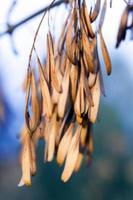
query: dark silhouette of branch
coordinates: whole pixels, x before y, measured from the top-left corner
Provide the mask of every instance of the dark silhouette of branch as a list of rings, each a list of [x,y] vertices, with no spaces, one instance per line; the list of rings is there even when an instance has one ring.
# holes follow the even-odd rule
[[[11,5],[7,14],[7,21],[6,19],[7,23],[8,25],[10,21],[10,17],[17,3],[17,0],[14,0]]]
[[[43,8],[29,16],[17,23],[13,25],[9,24],[7,24],[7,28],[8,26],[7,30],[3,31],[5,32],[0,33],[0,37],[5,36],[3,35],[9,34],[11,35],[15,30],[16,29],[32,19],[48,10],[49,9],[51,9],[61,5],[61,4],[66,3],[67,5],[68,1],[69,0],[59,0],[53,4],[49,7],[50,6],[47,6]]]
[[[133,1],[131,0],[122,0],[129,6],[131,6],[133,3]]]

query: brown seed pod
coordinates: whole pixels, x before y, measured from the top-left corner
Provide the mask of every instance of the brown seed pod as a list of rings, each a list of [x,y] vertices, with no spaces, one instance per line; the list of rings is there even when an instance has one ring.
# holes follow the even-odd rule
[[[30,140],[30,136],[28,132],[27,131],[26,127],[24,127],[21,134],[22,140],[21,158],[22,174],[21,180],[20,181],[18,185],[19,186],[24,186],[22,185],[30,186],[31,184],[31,155]]]
[[[82,126],[79,125],[77,128],[75,133],[71,141],[70,146],[68,150],[67,156],[66,159],[65,165],[61,178],[64,182],[68,181],[68,180],[72,174],[75,168],[77,159],[78,159],[79,149],[79,143],[81,131]]]
[[[52,36],[50,32],[49,31],[48,37],[49,51],[49,57],[50,61],[49,59],[50,67],[50,71],[51,83],[53,86],[57,91],[58,92],[60,93],[61,91],[61,84],[59,82],[57,74],[57,70],[54,56],[54,48]]]
[[[74,103],[76,97],[77,91],[78,76],[78,67],[76,65],[72,65],[71,67],[70,74],[70,88],[71,98]]]
[[[99,74],[98,72],[96,82],[92,89],[91,90],[93,100],[94,104],[95,105],[91,106],[90,112],[89,114],[89,118],[92,123],[95,123],[97,119],[98,109],[99,111],[100,96],[100,85]]]
[[[95,36],[95,35],[92,28],[91,23],[90,16],[89,16],[86,4],[85,0],[83,0],[83,8],[84,20],[86,24],[87,30],[88,28],[88,33],[91,38],[94,38]]]
[[[100,10],[101,0],[97,0],[95,4],[94,10],[90,13],[90,21],[93,22],[95,21],[99,14]]]
[[[122,40],[125,40],[127,28],[128,17],[129,11],[129,9],[127,5],[126,8],[125,8],[121,18],[120,24],[117,36],[117,39],[116,48],[118,48]]]
[[[78,88],[76,98],[74,104],[74,110],[76,115],[79,116],[76,118],[79,119],[77,118],[82,116],[80,115],[83,113],[84,113],[85,106],[84,97],[84,88],[82,76],[80,74],[80,80],[78,82]]]
[[[52,161],[54,156],[55,150],[56,137],[58,130],[57,114],[57,109],[55,109],[52,116],[51,120],[49,121],[47,132],[48,130],[46,144],[45,152],[46,150],[45,157],[46,155],[45,159],[50,162],[51,161]]]
[[[106,68],[107,74],[110,75],[111,73],[111,62],[107,48],[101,31],[100,29],[99,33],[100,39],[101,49],[104,61]]]
[[[83,59],[81,57],[81,79],[83,83],[83,86],[86,97],[89,104],[92,105],[94,104],[93,101],[92,97],[88,83],[87,77],[85,72],[85,68]]]
[[[40,120],[40,109],[39,102],[38,93],[35,80],[35,75],[33,71],[32,70],[31,77],[31,93],[32,91],[31,95],[31,99],[32,113],[31,121],[30,123],[33,130],[36,130],[39,124]]]
[[[75,26],[77,18],[77,14],[76,9],[75,7],[72,12],[71,18],[69,23],[66,35],[66,52],[67,56],[71,63],[75,65],[76,63],[76,56],[75,58],[76,54],[75,51],[76,51],[75,47],[76,43],[76,41],[73,36],[74,29],[72,28]],[[71,48],[72,44],[74,48]]]
[[[43,100],[43,113],[45,116],[45,113],[47,117],[50,118],[51,118],[52,114],[53,106],[51,99],[50,91],[47,83],[44,76],[42,66],[40,61],[38,57],[38,66],[39,70],[40,82],[40,88]]]
[[[57,153],[57,161],[59,165],[62,165],[64,161],[67,154],[68,150],[72,137],[74,125],[73,121],[72,124],[71,122],[68,128],[64,134],[64,135],[61,140],[59,144],[58,150]]]
[[[39,104],[38,93],[36,85],[34,72],[32,71],[33,72],[28,72],[27,78],[26,95],[26,99],[25,116],[25,121],[26,127],[29,133],[29,134],[33,134],[33,133],[37,128],[39,124],[40,118],[40,108]],[[29,108],[29,102],[31,99],[31,104],[32,112],[30,115]]]
[[[61,119],[61,122],[58,133],[56,137],[56,146],[58,146],[62,136],[65,126],[66,123],[68,119],[69,115],[71,111],[71,106],[69,107],[68,108],[65,114],[63,119]]]
[[[29,129],[29,134],[31,132],[30,127],[30,116],[29,112],[28,107],[30,96],[30,91],[31,79],[31,75],[30,71],[28,71],[27,76],[26,91],[26,99],[25,114],[25,122],[27,129],[28,131]]]
[[[61,118],[63,118],[65,113],[68,100],[69,92],[70,79],[69,75],[70,73],[70,69],[69,64],[70,64],[68,60],[67,59],[66,70],[63,78],[62,85],[62,92],[59,97],[58,108],[58,116]]]
[[[78,172],[81,166],[83,159],[83,155],[80,151],[78,155],[78,156],[74,170],[74,172]]]
[[[84,62],[87,63],[89,72],[90,72],[94,73],[95,67],[93,62],[93,58],[91,52],[90,44],[89,39],[88,39],[86,34],[82,28],[81,33],[81,40],[82,44],[83,54]]]

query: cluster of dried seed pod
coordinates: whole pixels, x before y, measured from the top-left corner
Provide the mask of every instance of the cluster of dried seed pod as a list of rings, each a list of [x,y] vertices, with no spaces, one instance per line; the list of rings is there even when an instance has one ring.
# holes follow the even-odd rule
[[[127,30],[130,30],[131,32],[131,39],[133,39],[133,5],[128,4],[125,8],[122,14],[122,15],[119,28],[117,36],[116,48],[118,48],[122,40],[125,40],[127,32]],[[131,21],[129,26],[128,24],[128,20],[129,22],[128,18],[129,20],[129,15],[131,15]]]
[[[100,9],[101,1],[97,0],[93,10],[92,8],[89,13],[85,0],[82,1],[74,0],[70,2],[70,11],[67,18],[58,41],[56,45],[50,30],[47,34],[47,54],[45,63],[43,66],[36,52],[39,80],[36,79],[35,73],[29,65],[27,77],[26,94],[25,124],[21,134],[21,140],[22,146],[21,155],[22,177],[19,185],[31,185],[31,175],[34,175],[36,171],[36,152],[35,154],[36,145],[39,139],[44,139],[45,143],[44,160],[47,161],[52,161],[55,155],[58,164],[60,165],[64,164],[64,168],[61,179],[65,182],[71,177],[72,173],[78,171],[82,162],[84,155],[90,162],[93,149],[93,144],[92,125],[96,122],[98,113],[101,92],[104,93],[101,70],[98,52],[97,41],[99,37],[101,50],[108,75],[111,73],[111,63],[104,39],[101,30],[105,14],[107,4],[106,0],[104,2],[102,9]],[[93,26],[99,14],[100,10],[101,10],[100,18],[98,28],[94,28]]]

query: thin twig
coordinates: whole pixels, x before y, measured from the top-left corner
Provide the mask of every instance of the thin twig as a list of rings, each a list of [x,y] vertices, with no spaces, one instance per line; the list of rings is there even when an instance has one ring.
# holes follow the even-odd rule
[[[6,19],[7,23],[8,24],[9,24],[10,18],[11,15],[17,3],[17,0],[14,0],[11,5],[7,14],[7,21]]]
[[[15,30],[17,28],[21,26],[30,20],[43,13],[49,9],[55,8],[56,7],[64,3],[68,3],[68,0],[58,0],[58,1],[51,5],[52,6],[47,6],[38,11],[22,20],[19,22],[13,25],[9,24],[8,23],[8,27],[6,31],[0,33],[0,37],[1,37],[7,34],[12,34]]]
[[[130,1],[124,0],[123,1],[129,6],[133,5],[132,4],[132,1],[128,0]]]
[[[10,25],[10,19],[13,12],[17,4],[17,0],[13,0],[13,1],[8,11],[7,15],[6,24],[8,28]],[[18,52],[14,43],[13,38],[10,34],[11,37],[10,38],[11,47],[15,55],[19,54],[18,53]]]
[[[31,48],[31,51],[29,57],[28,70],[30,67],[30,63],[33,51],[35,47],[35,44],[38,33],[40,29],[42,23],[47,12],[51,7],[53,4],[54,6],[55,0],[52,1],[52,2],[47,8],[44,12],[44,13],[38,26],[34,37],[33,44]]]

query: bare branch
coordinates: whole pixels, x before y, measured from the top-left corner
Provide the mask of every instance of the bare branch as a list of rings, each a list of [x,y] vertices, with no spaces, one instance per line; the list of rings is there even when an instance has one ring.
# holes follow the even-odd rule
[[[128,0],[122,0],[129,6],[131,6],[133,2],[131,1],[133,0],[126,1]]]
[[[17,0],[14,0],[11,5],[7,14],[7,21],[6,19],[7,23],[8,24],[9,24],[10,18],[11,15],[17,3]]]
[[[3,35],[9,34],[11,35],[15,30],[16,29],[32,19],[48,10],[49,9],[55,8],[55,7],[59,6],[64,3],[68,3],[68,0],[59,0],[53,4],[49,7],[50,6],[47,6],[41,9],[33,14],[29,16],[17,23],[13,25],[9,24],[8,25],[7,31],[6,29],[5,31],[0,33],[0,37],[5,36]]]

